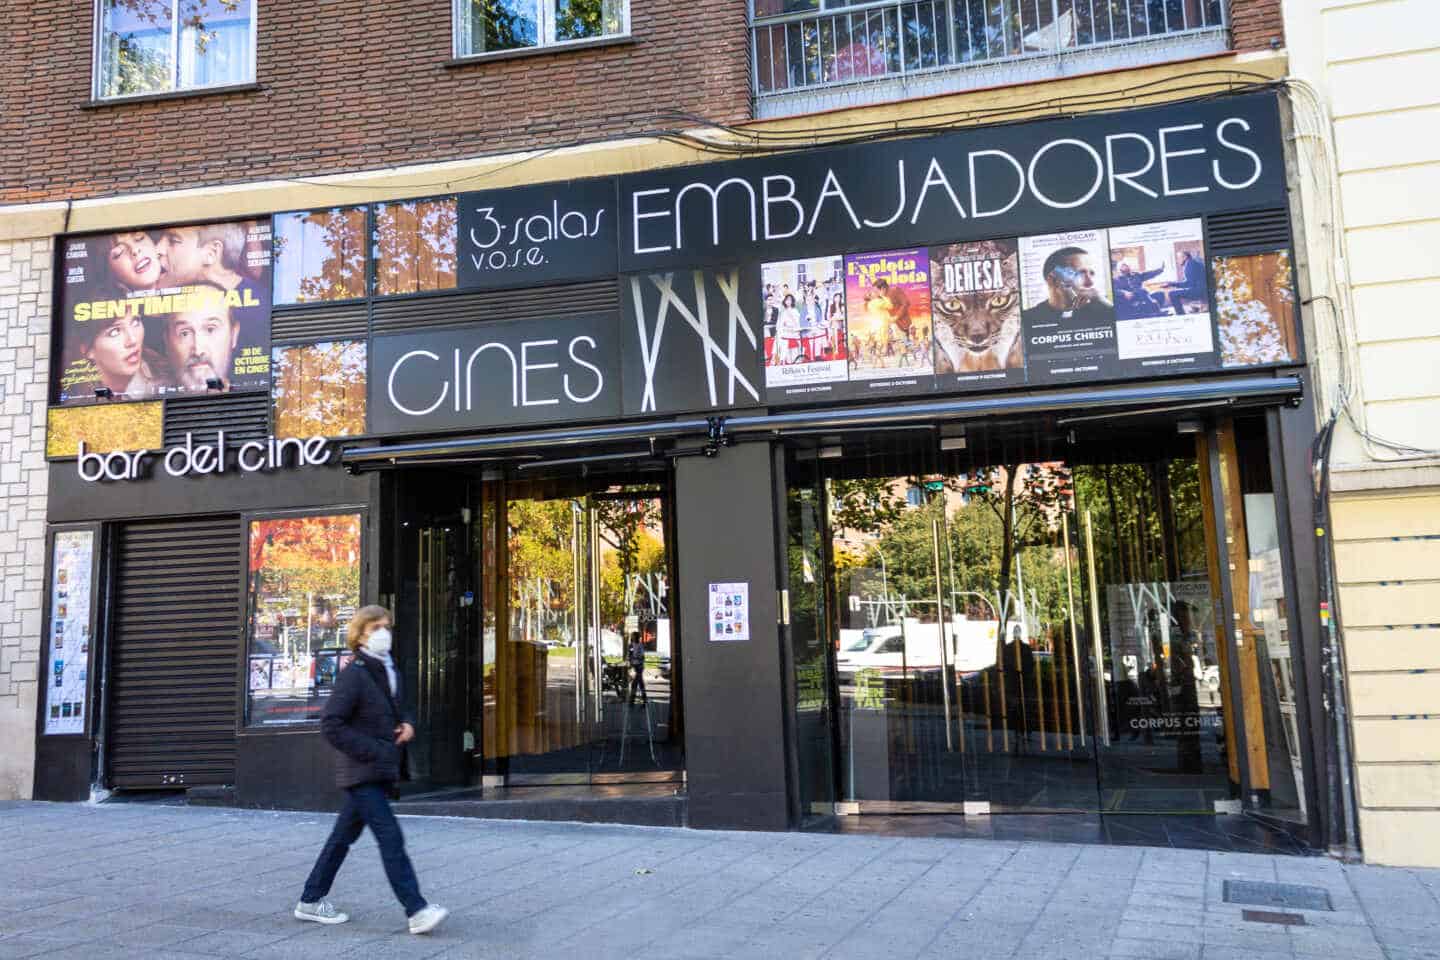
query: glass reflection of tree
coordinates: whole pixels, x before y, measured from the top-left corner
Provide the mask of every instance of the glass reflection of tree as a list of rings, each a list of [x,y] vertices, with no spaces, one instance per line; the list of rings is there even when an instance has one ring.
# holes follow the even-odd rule
[[[144,42],[144,38],[135,31],[123,32],[108,29],[111,18],[120,19],[116,14],[128,15],[128,19],[138,25],[148,25],[152,34],[163,30],[168,37],[171,26],[171,3],[167,0],[111,0],[107,5],[104,66],[105,70],[105,87],[103,93],[107,96],[120,96],[171,90],[173,83],[173,68],[168,40],[162,48]]]
[[[574,550],[572,500],[511,500],[508,505],[509,580],[511,593],[511,640],[532,642],[548,641],[568,645],[574,644],[569,617],[576,603],[573,562]]]
[[[293,662],[336,640],[344,626],[340,615],[353,612],[359,601],[359,567],[360,521],[356,515],[341,515],[261,520],[251,524],[248,571],[250,576],[247,636],[254,638],[259,622],[283,617],[286,625],[284,657]],[[302,622],[291,623],[291,609],[301,611]]]
[[[625,616],[637,612],[636,601],[641,599],[640,583],[658,586],[667,572],[658,500],[646,497],[595,500],[598,536],[608,548],[602,562],[601,576],[603,585],[600,611],[603,625],[611,629],[622,628]]]
[[[302,221],[302,248],[310,245],[311,237],[318,237],[321,253],[316,270],[309,270],[305,249],[298,252],[302,265],[296,302],[308,302],[357,298],[364,295],[366,262],[364,241],[365,213],[363,207],[316,211],[306,214]],[[282,256],[284,244],[276,238],[276,257]]]
[[[169,39],[162,47],[146,44],[133,32],[107,31],[104,39],[108,48],[105,56],[106,80],[104,95],[111,96],[167,91],[173,88],[175,79]],[[243,0],[184,0],[179,6],[180,18],[178,28],[192,33],[196,53],[203,57],[219,37],[219,31],[214,28],[211,14],[222,18],[240,11]],[[169,37],[173,28],[171,0],[110,0],[106,5],[107,25],[113,19],[127,19],[137,25],[147,25],[152,33],[162,31]]]
[[[275,434],[277,438],[322,436],[329,437],[363,434],[365,415],[366,343],[362,341],[338,341],[275,349],[274,354],[274,383],[272,390],[275,413]]]
[[[621,15],[622,5],[620,0],[546,0],[555,3],[555,32],[557,41],[562,41],[603,36],[619,33],[621,29]]]
[[[381,295],[400,294],[453,288],[456,282],[457,206],[454,198],[384,204],[376,205],[374,254],[376,259],[376,292]]]

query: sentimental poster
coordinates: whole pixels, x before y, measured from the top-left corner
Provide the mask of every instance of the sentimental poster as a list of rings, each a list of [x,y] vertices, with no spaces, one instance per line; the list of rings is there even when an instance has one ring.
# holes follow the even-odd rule
[[[1025,364],[1022,332],[1018,240],[1006,239],[954,244],[930,248],[931,296],[935,372],[940,390],[1024,383]]]
[[[710,640],[715,641],[744,641],[750,639],[748,582],[713,583],[709,583],[709,606]]]
[[[1111,278],[1116,316],[1117,358],[1137,366],[1136,373],[1166,373],[1177,367],[1211,366],[1215,356],[1209,285],[1203,246],[1203,227],[1200,218],[1111,229],[1109,235]]]
[[[63,341],[59,380],[53,393],[60,404],[153,398],[173,395],[268,389],[270,383],[271,225],[268,219],[121,232],[64,240],[59,314]]]
[[[824,399],[848,380],[844,261],[838,256],[764,264],[762,270],[765,349],[765,376],[767,392],[778,399]]]
[[[856,394],[922,392],[933,388],[930,263],[928,250],[919,248],[845,257],[845,293],[849,370]]]
[[[49,661],[45,675],[46,685],[44,733],[49,734],[82,734],[86,732],[85,723],[92,620],[90,608],[94,557],[94,532],[86,530],[55,533],[52,550]]]
[[[1019,242],[1022,290],[1022,320],[1029,382],[1092,380],[1113,376],[1120,371],[1116,343],[1116,314],[1111,291],[1107,236],[1105,230],[1086,230],[1021,238]]]

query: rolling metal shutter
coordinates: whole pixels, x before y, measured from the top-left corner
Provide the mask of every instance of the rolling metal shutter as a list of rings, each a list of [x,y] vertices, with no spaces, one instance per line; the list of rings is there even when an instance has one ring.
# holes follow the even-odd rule
[[[131,789],[229,785],[235,782],[241,578],[242,522],[235,516],[126,524],[119,529],[110,682],[108,761],[110,787]]]

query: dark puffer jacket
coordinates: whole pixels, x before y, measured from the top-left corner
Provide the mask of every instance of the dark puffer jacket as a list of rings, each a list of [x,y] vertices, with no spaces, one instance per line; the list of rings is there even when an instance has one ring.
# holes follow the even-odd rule
[[[339,674],[321,715],[321,730],[327,741],[337,750],[336,782],[342,789],[366,783],[393,783],[401,779],[405,768],[405,750],[395,743],[395,728],[402,722],[414,725],[413,715],[403,704],[403,686],[397,669],[397,694],[391,695],[384,664],[358,652],[354,661]]]

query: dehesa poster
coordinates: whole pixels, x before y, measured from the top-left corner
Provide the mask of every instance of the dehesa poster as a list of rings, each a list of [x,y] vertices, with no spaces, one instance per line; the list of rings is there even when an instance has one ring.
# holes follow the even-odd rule
[[[55,395],[60,404],[267,389],[270,383],[271,226],[268,219],[126,231],[65,240],[63,249],[61,303],[62,353]]]

